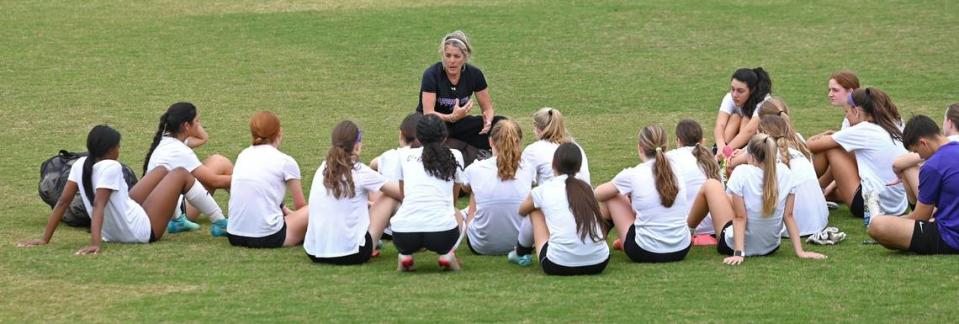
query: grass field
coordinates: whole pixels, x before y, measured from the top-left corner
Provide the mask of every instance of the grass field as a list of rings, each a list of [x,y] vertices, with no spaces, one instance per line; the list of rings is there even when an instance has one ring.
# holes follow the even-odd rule
[[[924,113],[940,117],[946,104],[958,101],[959,5],[952,1],[668,1],[657,2],[451,1],[197,1],[0,1],[0,146],[0,285],[0,322],[152,322],[159,321],[282,322],[293,321],[384,322],[435,321],[478,322],[747,321],[952,322],[959,316],[959,258],[910,256],[859,243],[866,238],[862,225],[844,209],[832,213],[830,222],[851,235],[840,246],[807,248],[831,256],[823,262],[797,260],[787,245],[771,258],[751,258],[741,267],[724,266],[714,248],[695,248],[683,263],[663,265],[632,264],[618,251],[604,275],[585,278],[546,278],[538,267],[520,268],[507,265],[504,257],[477,257],[461,247],[462,273],[436,273],[432,255],[419,255],[417,274],[394,273],[396,253],[389,244],[382,257],[357,267],[314,266],[299,248],[265,251],[231,248],[225,239],[211,239],[206,231],[166,236],[153,246],[106,244],[101,255],[80,258],[71,254],[90,240],[85,231],[62,226],[49,246],[30,249],[14,248],[17,241],[39,237],[50,209],[36,197],[39,163],[61,149],[82,151],[87,131],[96,124],[109,123],[124,133],[121,160],[139,170],[161,113],[171,103],[184,99],[196,103],[212,140],[197,151],[201,157],[218,152],[233,158],[249,143],[247,121],[255,110],[275,110],[286,128],[283,150],[299,160],[306,190],[328,146],[330,128],[345,117],[358,122],[365,132],[365,160],[395,145],[398,121],[415,107],[422,70],[439,59],[436,44],[444,33],[462,28],[474,39],[474,63],[486,72],[497,113],[518,119],[529,137],[531,112],[543,106],[557,107],[569,117],[568,126],[589,154],[595,184],[611,179],[622,168],[636,164],[635,135],[641,126],[656,122],[670,131],[680,118],[694,117],[709,129],[732,72],[739,67],[763,66],[772,76],[775,92],[787,100],[800,130],[808,135],[840,124],[842,112],[829,106],[825,93],[828,74],[843,67],[857,70],[864,84],[886,89],[905,115]]]

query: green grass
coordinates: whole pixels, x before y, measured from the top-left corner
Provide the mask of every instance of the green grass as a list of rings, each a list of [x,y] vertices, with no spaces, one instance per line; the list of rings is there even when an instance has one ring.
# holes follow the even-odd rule
[[[569,115],[568,126],[589,154],[596,185],[635,163],[635,133],[643,124],[658,123],[670,131],[680,118],[696,118],[709,130],[730,75],[737,67],[761,65],[771,73],[776,92],[789,102],[799,129],[808,135],[840,124],[842,114],[825,99],[827,75],[843,67],[857,70],[864,84],[886,89],[906,116],[922,113],[940,117],[946,104],[958,101],[959,41],[955,36],[959,8],[953,1],[683,1],[640,3],[629,1],[575,2],[531,1],[372,1],[303,3],[287,1],[191,1],[167,0],[126,2],[96,1],[7,1],[0,3],[0,132],[0,244],[0,322],[296,321],[390,322],[397,321],[517,322],[658,321],[817,321],[954,322],[959,298],[959,258],[910,256],[859,243],[866,238],[861,223],[844,210],[833,212],[830,222],[851,234],[840,246],[808,248],[831,256],[823,262],[797,260],[787,245],[771,258],[751,258],[741,267],[725,267],[715,249],[695,247],[684,262],[665,265],[634,265],[617,251],[604,275],[585,278],[544,277],[539,269],[507,266],[503,257],[479,257],[461,248],[464,272],[435,274],[434,255],[418,255],[418,274],[395,273],[395,251],[389,245],[383,256],[361,267],[313,266],[300,248],[265,251],[231,248],[224,239],[211,240],[206,232],[170,235],[153,246],[106,244],[101,256],[77,257],[71,254],[90,240],[86,231],[61,226],[50,245],[32,249],[14,248],[15,241],[39,237],[49,211],[35,193],[39,163],[60,149],[82,150],[86,132],[95,124],[110,123],[124,134],[121,160],[138,170],[161,113],[173,101],[190,100],[198,105],[212,141],[197,151],[201,157],[218,152],[234,158],[248,143],[247,118],[260,109],[279,113],[286,133],[282,149],[299,160],[306,190],[327,148],[331,126],[345,117],[358,122],[365,131],[365,160],[395,145],[398,121],[415,107],[421,72],[437,60],[436,45],[443,33],[462,28],[472,36],[476,50],[474,63],[486,71],[497,113],[518,119],[530,137],[530,115],[535,109],[550,105]]]

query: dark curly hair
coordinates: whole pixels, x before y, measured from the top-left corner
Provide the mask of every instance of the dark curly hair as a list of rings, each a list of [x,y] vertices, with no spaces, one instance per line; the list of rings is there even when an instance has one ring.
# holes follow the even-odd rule
[[[448,133],[445,123],[435,115],[425,115],[418,123],[416,129],[416,137],[422,146],[423,150],[421,158],[424,168],[428,174],[442,180],[447,181],[453,180],[456,170],[461,167],[455,158],[451,150],[445,143]]]

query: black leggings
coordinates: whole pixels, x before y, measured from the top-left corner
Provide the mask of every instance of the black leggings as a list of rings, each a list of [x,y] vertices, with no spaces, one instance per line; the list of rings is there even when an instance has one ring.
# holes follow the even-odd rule
[[[490,150],[489,141],[489,133],[485,134],[479,134],[484,125],[484,120],[482,116],[472,115],[463,118],[453,123],[447,123],[449,137],[463,142],[478,149]],[[505,117],[499,116],[494,116],[492,123],[494,125],[500,120],[505,119]]]
[[[446,254],[450,252],[459,238],[460,233],[458,226],[449,230],[437,232],[408,232],[404,233],[393,231],[393,243],[400,254],[409,255],[418,251],[422,248],[441,254]]]

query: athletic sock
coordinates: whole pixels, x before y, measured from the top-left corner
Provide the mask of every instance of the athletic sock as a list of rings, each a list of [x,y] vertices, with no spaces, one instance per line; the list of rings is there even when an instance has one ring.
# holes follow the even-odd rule
[[[533,248],[529,246],[524,246],[521,242],[517,242],[515,247],[515,251],[518,256],[523,256],[532,254],[533,250]]]
[[[520,229],[518,233],[517,242],[517,246],[516,250],[517,254],[522,255],[526,255],[532,253],[532,248],[531,248],[534,244],[533,230],[531,222],[528,216],[521,221]]]
[[[190,202],[190,204],[198,209],[202,213],[207,215],[212,223],[225,218],[221,209],[213,198],[199,181],[195,181],[193,186],[184,194],[185,199]]]

